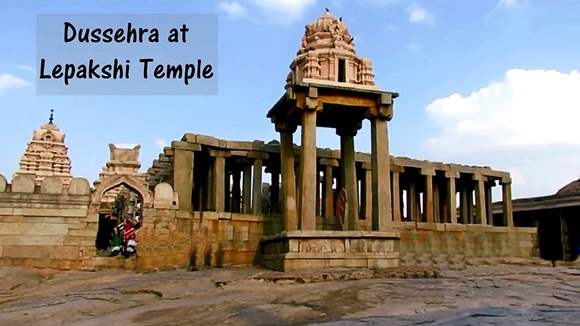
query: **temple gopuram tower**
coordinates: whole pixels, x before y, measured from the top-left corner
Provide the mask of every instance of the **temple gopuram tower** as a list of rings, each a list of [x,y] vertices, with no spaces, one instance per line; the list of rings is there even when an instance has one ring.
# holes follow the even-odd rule
[[[281,144],[281,164],[283,191],[283,213],[285,230],[316,230],[317,157],[316,146],[316,127],[335,128],[341,144],[340,188],[345,199],[343,231],[355,230],[359,213],[355,159],[354,137],[362,126],[362,121],[367,118],[371,123],[372,207],[372,231],[387,231],[392,220],[389,152],[387,122],[392,118],[394,98],[399,94],[381,90],[375,84],[371,60],[358,56],[355,50],[354,40],[345,24],[327,10],[314,22],[306,26],[301,46],[291,64],[285,87],[286,92],[267,114],[280,134]],[[294,154],[292,136],[299,124],[301,128],[301,146],[299,160],[298,185],[295,189]]]
[[[19,168],[14,175],[34,175],[36,184],[40,185],[43,179],[48,176],[55,176],[62,177],[65,185],[69,184],[72,178],[71,173],[71,162],[68,156],[68,149],[64,142],[65,136],[54,122],[53,111],[51,109],[51,114],[48,122],[33,132],[32,140],[28,144],[25,152],[21,158]]]

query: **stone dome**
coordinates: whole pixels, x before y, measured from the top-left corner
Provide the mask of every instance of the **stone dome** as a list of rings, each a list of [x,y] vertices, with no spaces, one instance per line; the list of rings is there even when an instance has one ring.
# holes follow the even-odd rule
[[[345,86],[369,89],[378,89],[374,83],[374,74],[371,60],[357,56],[355,50],[354,39],[342,19],[336,17],[327,10],[316,20],[305,26],[305,30],[300,47],[290,66],[290,70],[285,84],[290,85],[300,83],[310,83],[327,84],[335,86]]]
[[[556,195],[567,195],[576,193],[580,194],[580,177],[579,179],[571,182],[563,187],[557,191]]]
[[[306,25],[301,47],[298,52],[298,55],[312,50],[321,49],[343,49],[352,53],[355,54],[354,45],[355,47],[354,40],[347,27],[342,21],[342,19],[336,17],[326,10],[316,21],[310,24]]]

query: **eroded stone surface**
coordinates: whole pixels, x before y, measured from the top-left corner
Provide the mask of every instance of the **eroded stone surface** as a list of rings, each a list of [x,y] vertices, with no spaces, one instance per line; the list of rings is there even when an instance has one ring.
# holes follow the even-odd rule
[[[11,325],[53,324],[112,325],[120,324],[127,325],[141,324],[156,325],[177,324],[198,325],[221,324],[244,325],[280,325],[329,323],[333,325],[402,325],[437,322],[456,325],[489,323],[542,324],[572,323],[578,320],[580,313],[577,303],[580,298],[580,269],[562,267],[499,265],[491,266],[469,267],[463,270],[443,271],[440,278],[415,279],[385,278],[300,284],[276,283],[255,280],[253,277],[265,271],[253,268],[235,269],[218,269],[193,272],[179,270],[145,274],[138,274],[120,271],[107,271],[90,273],[4,268],[0,270],[0,324]]]

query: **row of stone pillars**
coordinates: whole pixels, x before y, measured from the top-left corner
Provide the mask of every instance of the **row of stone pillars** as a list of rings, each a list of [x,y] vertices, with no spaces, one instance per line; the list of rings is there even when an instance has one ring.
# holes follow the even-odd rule
[[[464,174],[454,171],[441,171],[438,175],[434,169],[419,169],[419,174],[408,171],[401,176],[401,171],[392,171],[393,189],[399,189],[393,192],[393,203],[399,203],[394,205],[394,221],[399,222],[403,220],[416,222],[437,223],[499,225],[497,221],[493,221],[492,206],[492,189],[495,185],[494,177],[487,177],[478,173],[470,174]],[[513,226],[513,214],[511,204],[511,180],[507,178],[499,178],[502,186],[503,212],[503,220],[500,225]],[[403,191],[405,191],[406,211],[403,215]],[[456,201],[459,196],[459,203]]]
[[[316,109],[310,109],[302,111],[302,127],[300,156],[298,172],[298,187],[296,187],[296,180],[295,161],[293,145],[293,135],[297,126],[284,123],[276,123],[276,129],[280,134],[280,154],[282,181],[282,209],[284,230],[290,231],[299,230],[307,231],[316,230],[316,217],[320,211],[319,174],[316,149]],[[371,212],[371,229],[377,231],[387,230],[392,219],[391,203],[390,168],[390,157],[388,151],[387,119],[373,118],[371,122],[371,132],[372,142],[371,163],[368,178],[365,174],[365,190],[369,189],[372,195],[365,192],[365,209]],[[341,139],[340,182],[337,190],[344,188],[347,195],[345,219],[342,230],[355,230],[358,224],[359,210],[358,182],[355,161],[354,137],[361,123],[357,125],[337,128],[337,133]],[[339,164],[334,160],[321,160],[325,175],[322,189],[324,201],[324,213],[327,218],[334,209],[334,194],[332,188],[332,169]]]

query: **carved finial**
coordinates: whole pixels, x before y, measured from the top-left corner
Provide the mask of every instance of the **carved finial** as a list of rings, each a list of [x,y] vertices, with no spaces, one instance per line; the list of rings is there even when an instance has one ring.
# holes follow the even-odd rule
[[[49,124],[53,124],[54,118],[54,114],[53,116],[54,111],[52,108],[50,111]]]
[[[326,7],[325,10],[325,12],[330,12],[330,9]]]
[[[342,16],[340,16],[339,19],[340,22],[342,22]]]

